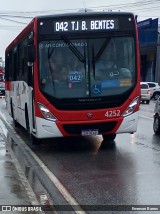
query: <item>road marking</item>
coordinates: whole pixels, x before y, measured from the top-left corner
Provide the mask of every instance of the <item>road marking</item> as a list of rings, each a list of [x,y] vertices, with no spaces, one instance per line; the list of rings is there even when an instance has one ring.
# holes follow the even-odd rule
[[[68,203],[73,207],[74,211],[78,214],[85,214],[85,210],[84,212],[83,210],[73,197],[67,190],[63,185],[58,179],[48,168],[39,158],[29,147],[25,144],[28,148],[28,150],[33,157],[37,162],[43,169],[44,171],[50,179],[61,193]]]
[[[139,117],[148,119],[153,120],[153,118],[145,116],[137,116]]]

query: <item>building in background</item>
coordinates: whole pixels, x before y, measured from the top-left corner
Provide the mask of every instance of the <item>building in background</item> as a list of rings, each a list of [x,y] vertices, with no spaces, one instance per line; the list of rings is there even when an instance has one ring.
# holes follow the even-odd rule
[[[138,26],[139,38],[140,45],[141,65],[141,81],[152,81],[159,82],[160,84],[160,46],[159,48],[160,40],[158,26],[158,18],[154,19],[150,18],[145,20],[144,21],[138,22]]]

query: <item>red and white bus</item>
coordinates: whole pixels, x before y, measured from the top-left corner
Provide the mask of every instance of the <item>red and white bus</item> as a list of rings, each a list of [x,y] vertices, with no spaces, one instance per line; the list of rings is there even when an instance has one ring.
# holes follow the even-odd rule
[[[6,96],[7,108],[13,119],[15,125],[21,124],[30,134],[34,139],[50,138],[68,136],[93,135],[102,135],[105,140],[114,140],[117,133],[131,133],[136,132],[138,116],[140,92],[140,71],[139,48],[136,21],[133,13],[109,12],[90,12],[86,13],[64,14],[48,16],[35,17],[29,24],[12,42],[6,49],[5,57],[6,87]]]

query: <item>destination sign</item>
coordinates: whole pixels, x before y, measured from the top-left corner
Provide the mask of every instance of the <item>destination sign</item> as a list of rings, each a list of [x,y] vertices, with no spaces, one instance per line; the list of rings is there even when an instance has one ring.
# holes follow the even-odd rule
[[[97,19],[93,20],[89,19],[87,20],[75,20],[59,21],[55,21],[54,24],[54,32],[68,32],[85,31],[106,31],[110,30],[119,29],[119,26],[118,19]]]

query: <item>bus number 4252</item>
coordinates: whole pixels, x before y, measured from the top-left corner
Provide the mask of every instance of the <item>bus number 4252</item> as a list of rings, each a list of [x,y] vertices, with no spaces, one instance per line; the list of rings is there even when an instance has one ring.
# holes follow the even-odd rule
[[[108,117],[119,117],[120,115],[120,110],[108,110],[110,111],[106,111],[105,116]]]

